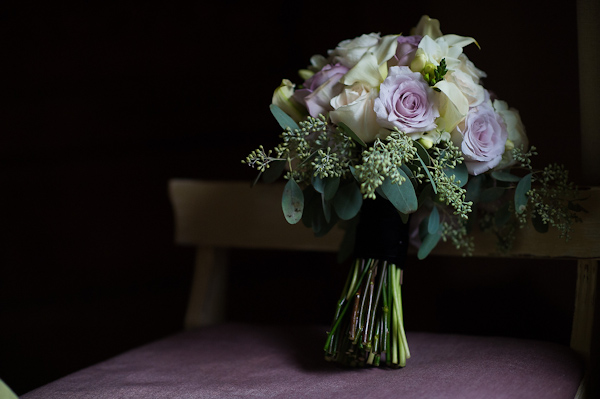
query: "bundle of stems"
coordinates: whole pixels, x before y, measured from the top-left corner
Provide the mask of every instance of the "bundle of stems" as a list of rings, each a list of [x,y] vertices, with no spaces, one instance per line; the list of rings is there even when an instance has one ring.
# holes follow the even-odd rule
[[[374,259],[357,259],[351,269],[341,296],[338,302],[334,318],[324,347],[325,359],[353,367],[377,366],[384,365],[391,367],[404,367],[410,355],[404,328],[401,295],[402,270],[394,264]]]

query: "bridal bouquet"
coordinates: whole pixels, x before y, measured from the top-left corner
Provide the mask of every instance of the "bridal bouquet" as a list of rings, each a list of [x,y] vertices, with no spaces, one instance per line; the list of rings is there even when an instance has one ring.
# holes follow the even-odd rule
[[[337,306],[324,348],[326,359],[353,366],[385,364],[392,367],[403,367],[410,356],[403,322],[401,288],[405,258],[409,242],[418,247],[417,258],[424,259],[440,241],[449,241],[466,255],[472,252],[474,244],[469,232],[478,226],[497,235],[500,249],[509,249],[516,230],[530,221],[540,233],[554,225],[566,239],[581,207],[577,203],[576,190],[562,165],[551,165],[541,170],[534,170],[530,163],[536,149],[530,146],[519,113],[483,86],[482,80],[487,75],[475,66],[462,51],[467,46],[478,45],[474,38],[441,33],[439,22],[424,15],[410,36],[369,34],[341,42],[326,54],[313,56],[308,67],[299,71],[302,83],[297,86],[287,79],[274,91],[270,110],[282,128],[281,143],[271,150],[260,147],[242,161],[257,169],[266,182],[274,181],[282,175],[286,181],[282,197],[282,209],[287,222],[294,224],[301,221],[319,237],[337,225],[347,230],[339,255],[353,257],[351,270]]]

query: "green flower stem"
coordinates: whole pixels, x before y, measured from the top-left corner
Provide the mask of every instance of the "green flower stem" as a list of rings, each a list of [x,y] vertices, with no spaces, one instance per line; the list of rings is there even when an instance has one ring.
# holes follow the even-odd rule
[[[395,309],[396,305],[394,300],[394,296],[393,283],[395,280],[395,267],[391,265],[388,276],[388,286],[390,302],[391,312],[391,329],[390,333],[391,347],[391,364],[398,364],[398,341],[396,317]]]
[[[361,295],[361,291],[360,286],[354,296],[354,304],[352,313],[349,337],[350,340],[353,341],[356,339],[357,331],[357,327],[359,323],[360,311]]]
[[[372,304],[372,308],[370,308],[370,322],[368,332],[368,341],[369,343],[373,342],[373,332],[375,323],[375,319],[378,312],[377,312],[379,305],[384,279],[380,276],[374,303]],[[387,262],[384,262],[382,268],[381,274],[379,275],[384,275],[386,271]],[[371,285],[374,286],[374,280]],[[377,269],[375,274],[378,274]]]
[[[403,331],[402,318],[400,306],[398,299],[398,289],[400,281],[399,277],[398,269],[397,270],[394,265],[394,278],[392,283],[394,295],[394,305],[395,327],[395,333],[397,334],[399,358],[398,365],[403,368],[406,364],[406,354],[403,336]]]
[[[353,270],[352,279],[350,285],[346,294],[346,300],[348,300],[355,294],[353,294],[356,288],[357,281],[356,281],[358,274],[359,264],[359,260],[357,259],[355,263],[354,272]],[[363,259],[362,263],[363,271],[364,269],[364,261]]]
[[[386,354],[386,364],[391,366],[391,352],[390,335],[389,312],[388,291],[388,273],[386,272],[382,277],[384,281],[383,287],[383,309],[382,307],[383,315],[383,326],[382,333],[384,342],[383,342],[382,346]]]
[[[330,332],[328,333],[328,337],[324,349],[328,353],[332,342],[333,338],[336,333],[338,328],[346,313],[351,302],[346,302],[341,312],[338,317],[334,320],[333,325]],[[362,272],[357,285],[359,285],[362,281],[368,269],[366,267]]]
[[[362,344],[370,349],[372,341],[372,327],[373,323],[372,316],[374,316],[376,312],[377,303],[373,301],[374,293],[375,281],[374,281],[377,276],[377,260],[373,266],[369,281],[368,282],[368,287],[369,296],[368,294],[367,312],[364,321],[365,325],[363,339]]]
[[[394,312],[395,320],[394,319],[395,331],[395,335],[397,333],[399,357],[399,366],[404,367],[406,364],[406,360],[410,357],[410,353],[408,347],[404,328],[401,298],[401,270],[394,265],[392,265],[392,281],[391,285],[393,290]]]
[[[404,328],[400,286],[401,282],[402,272],[396,265],[372,259],[362,259],[355,262],[338,303],[335,317],[324,348],[326,358],[352,367],[371,365],[379,366],[381,359],[381,355],[385,352],[385,362],[391,367],[405,367],[409,354]]]

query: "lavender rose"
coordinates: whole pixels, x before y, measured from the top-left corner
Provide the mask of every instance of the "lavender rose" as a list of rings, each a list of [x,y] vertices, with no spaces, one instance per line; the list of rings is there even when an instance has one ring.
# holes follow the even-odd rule
[[[397,66],[389,68],[389,74],[380,87],[380,93],[374,104],[374,110],[377,116],[377,121],[380,126],[392,129],[396,127],[405,133],[425,132],[436,128],[435,119],[440,115],[434,99],[434,92],[424,80],[420,73],[412,72],[407,66]]]
[[[343,85],[339,81],[349,69],[341,64],[331,65],[330,64],[325,66],[318,72],[304,82],[305,89],[296,90],[294,94],[294,99],[306,107],[312,117],[316,117],[320,114],[325,114],[333,109],[330,104],[330,100],[342,91]]]
[[[471,108],[467,114],[464,121],[459,124],[453,136],[453,141],[462,140],[460,147],[465,159],[465,163],[470,174],[475,175],[483,173],[499,164],[505,150],[505,146],[508,136],[507,128],[501,116],[496,113],[490,102],[486,102],[476,107]]]
[[[398,44],[396,50],[395,56],[393,58],[388,64],[390,66],[410,66],[411,63],[415,56],[415,54],[422,37],[417,35],[411,36],[398,36],[397,40]]]

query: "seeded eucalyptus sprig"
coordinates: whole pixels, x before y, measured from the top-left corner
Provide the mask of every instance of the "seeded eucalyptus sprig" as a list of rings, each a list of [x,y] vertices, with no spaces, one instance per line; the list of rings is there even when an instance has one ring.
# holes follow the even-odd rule
[[[490,231],[498,237],[498,248],[503,252],[509,250],[516,236],[516,230],[531,221],[538,232],[546,232],[550,226],[557,228],[560,236],[568,239],[574,223],[580,220],[577,213],[585,210],[578,204],[577,187],[568,180],[568,174],[564,167],[552,164],[542,170],[533,170],[531,159],[536,153],[535,147],[512,149],[512,158],[518,163],[510,169],[492,171],[478,176],[469,176],[460,149],[449,140],[443,140],[428,149],[396,128],[384,139],[377,139],[367,146],[347,125],[334,125],[323,115],[296,123],[275,106],[271,106],[272,111],[282,127],[281,143],[272,150],[265,150],[262,145],[243,161],[272,180],[281,175],[288,181],[282,203],[286,219],[293,224],[301,220],[318,235],[323,235],[341,220],[352,220],[358,213],[363,201],[382,196],[393,204],[406,222],[409,214],[425,208],[427,227],[420,229],[423,242],[419,250],[419,258],[425,258],[440,240],[450,241],[465,254],[473,253],[473,240],[468,235],[468,226],[479,225],[481,229]],[[441,62],[432,79],[443,78],[445,64]]]

